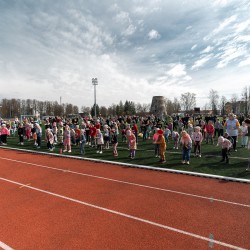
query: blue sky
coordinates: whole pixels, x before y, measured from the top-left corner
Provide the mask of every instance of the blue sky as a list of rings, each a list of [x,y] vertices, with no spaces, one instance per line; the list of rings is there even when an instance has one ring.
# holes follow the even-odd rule
[[[240,98],[243,88],[250,85],[250,1],[246,0],[138,0],[52,0],[0,0],[0,99],[5,98],[35,99],[40,100],[59,101],[61,95],[63,103],[70,103],[80,106],[92,106],[94,102],[94,88],[91,82],[92,78],[98,77],[97,96],[97,104],[106,106],[128,100],[137,103],[151,103],[152,97],[161,95],[171,100],[187,92],[195,93],[198,107],[203,107],[209,103],[208,97],[210,89],[217,90],[220,96],[224,95],[229,100],[234,93]]]

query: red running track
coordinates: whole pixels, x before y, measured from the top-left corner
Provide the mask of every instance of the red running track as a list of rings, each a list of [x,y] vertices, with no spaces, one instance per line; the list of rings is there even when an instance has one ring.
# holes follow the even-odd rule
[[[140,169],[87,161],[13,151],[0,148],[0,248],[11,249],[151,249],[250,249],[250,184],[227,182],[216,180]]]

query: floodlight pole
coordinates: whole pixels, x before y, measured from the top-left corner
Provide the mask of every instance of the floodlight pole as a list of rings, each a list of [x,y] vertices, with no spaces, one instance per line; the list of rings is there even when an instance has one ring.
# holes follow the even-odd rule
[[[92,78],[92,85],[94,85],[94,109],[95,119],[96,117],[96,85],[98,85],[98,79],[96,78]]]

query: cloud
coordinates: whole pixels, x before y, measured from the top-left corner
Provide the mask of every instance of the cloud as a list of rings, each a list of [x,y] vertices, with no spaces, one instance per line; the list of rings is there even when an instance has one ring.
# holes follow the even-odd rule
[[[212,55],[208,55],[194,62],[193,66],[191,68],[192,70],[196,70],[204,66],[206,63],[207,62],[212,58]]]
[[[250,65],[250,57],[246,58],[248,59],[243,60],[239,63],[239,67],[242,67]]]
[[[206,85],[216,88],[221,84],[230,85],[236,74],[240,82],[244,83],[250,80],[249,66],[250,42],[250,22],[249,17],[250,5],[248,0],[242,0],[240,5],[236,0],[192,1],[135,0],[129,1],[107,1],[61,0],[60,4],[56,1],[45,0],[32,2],[27,0],[13,2],[0,0],[0,36],[1,40],[0,53],[0,84],[8,84],[9,89],[1,89],[1,96],[8,98],[16,97],[20,98],[34,98],[54,100],[61,96],[64,102],[72,102],[80,106],[91,106],[93,102],[93,87],[90,82],[93,77],[97,77],[99,81],[97,89],[98,105],[108,105],[124,100],[134,100],[138,102],[150,102],[153,96],[165,93],[173,97],[185,91],[193,91],[199,96],[205,96]],[[28,86],[27,90],[23,92],[24,86]],[[226,80],[224,75],[228,76]]]
[[[161,37],[158,31],[157,31],[153,29],[148,33],[148,39],[151,40],[159,39]]]

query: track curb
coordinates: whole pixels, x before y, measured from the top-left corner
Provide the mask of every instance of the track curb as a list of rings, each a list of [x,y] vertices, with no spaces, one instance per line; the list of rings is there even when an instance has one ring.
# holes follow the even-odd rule
[[[195,172],[186,171],[169,169],[166,168],[152,167],[144,165],[125,163],[113,161],[103,160],[92,158],[88,158],[76,156],[67,155],[52,153],[43,152],[32,150],[28,150],[15,148],[11,148],[2,146],[0,148],[1,148],[9,150],[13,150],[17,151],[26,152],[37,154],[47,155],[51,156],[68,158],[82,160],[109,164],[123,166],[135,168],[145,169],[149,170],[166,172],[171,173],[187,175],[206,178],[215,179],[234,182],[245,183],[250,184],[250,180],[246,179],[235,178],[231,177],[216,175],[207,174]]]

